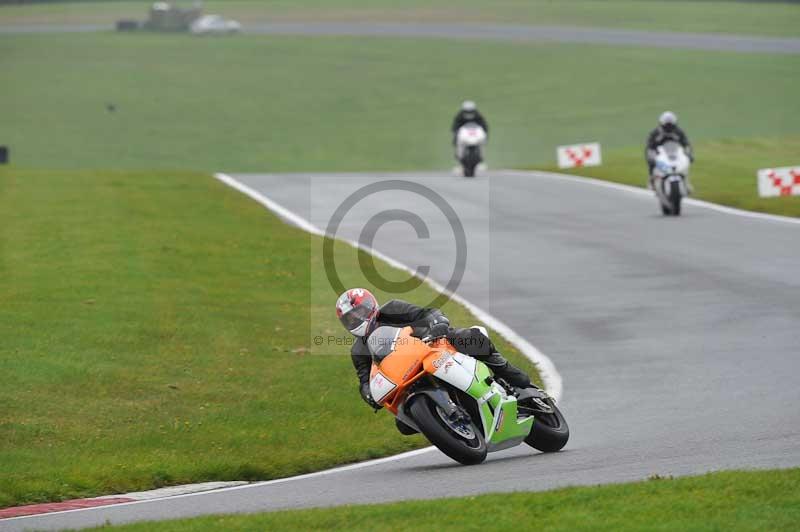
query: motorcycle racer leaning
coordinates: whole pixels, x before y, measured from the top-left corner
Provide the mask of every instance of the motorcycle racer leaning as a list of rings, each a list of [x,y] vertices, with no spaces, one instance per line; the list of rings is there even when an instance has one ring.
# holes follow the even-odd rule
[[[524,372],[512,365],[501,355],[488,337],[478,327],[457,329],[451,327],[448,318],[437,308],[424,308],[405,301],[394,299],[379,307],[377,300],[368,290],[361,288],[353,288],[341,294],[336,303],[336,313],[345,328],[355,336],[356,340],[351,349],[351,359],[359,380],[361,396],[367,404],[376,409],[382,408],[371,396],[369,382],[372,362],[367,343],[368,336],[377,328],[385,325],[399,327],[412,326],[412,336],[422,339],[445,337],[459,352],[474,357],[489,366],[495,376],[518,388],[533,387],[530,379]],[[410,427],[402,426],[398,420],[398,429],[406,435],[415,432]]]
[[[668,141],[674,141],[679,143],[685,150],[691,162],[695,162],[692,147],[685,133],[677,124],[678,120],[676,115],[670,111],[664,111],[659,118],[659,125],[649,133],[646,143],[645,150],[645,156],[648,167],[648,187],[653,188],[653,178],[652,176],[655,163],[656,153],[657,148]]]

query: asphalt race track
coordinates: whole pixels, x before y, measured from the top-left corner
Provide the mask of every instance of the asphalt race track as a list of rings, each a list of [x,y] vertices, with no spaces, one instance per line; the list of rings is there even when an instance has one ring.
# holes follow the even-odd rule
[[[497,172],[470,180],[449,175],[405,174],[379,176],[425,184],[440,193],[460,216],[468,233],[484,226],[488,250],[469,248],[471,257],[490,255],[467,274],[457,292],[495,315],[552,358],[565,382],[561,406],[573,433],[565,451],[545,456],[526,447],[492,454],[482,466],[460,467],[435,450],[396,460],[319,475],[174,498],[1,521],[0,530],[76,527],[227,512],[244,512],[438,497],[637,480],[653,475],[687,475],[722,469],[800,466],[800,222],[740,216],[689,203],[680,218],[661,217],[654,199],[644,192],[532,172]],[[242,175],[233,177],[314,223],[324,220],[362,178],[356,176]],[[437,264],[447,233],[420,239],[408,225],[391,221],[376,232],[375,248],[410,265],[431,264],[433,274],[452,271],[452,263]],[[391,208],[406,208],[427,221],[432,205],[396,194]],[[339,234],[354,240],[366,220],[359,209],[352,209]],[[472,219],[489,209],[489,224]],[[485,301],[488,281],[492,300]]]
[[[631,45],[648,47],[745,52],[784,53],[793,54],[800,53],[800,39],[705,33],[666,32],[569,26],[539,26],[492,24],[427,23],[423,24],[334,22],[316,23],[294,23],[252,24],[243,29],[249,33],[282,34],[403,37],[493,40],[528,42],[546,42],[615,45]]]
[[[627,45],[648,47],[758,53],[769,53],[794,54],[800,53],[800,38],[772,37],[711,33],[666,32],[602,28],[563,26],[535,26],[499,24],[419,23],[363,22],[284,22],[245,24],[243,33],[277,35],[338,36],[437,38],[474,40],[484,40],[612,45]],[[23,24],[12,26],[0,24],[0,34],[88,32],[109,31],[112,27],[98,24]]]

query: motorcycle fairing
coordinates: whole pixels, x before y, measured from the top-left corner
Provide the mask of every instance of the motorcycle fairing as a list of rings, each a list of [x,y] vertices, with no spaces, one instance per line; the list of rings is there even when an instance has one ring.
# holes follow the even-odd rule
[[[481,418],[483,432],[490,452],[503,449],[517,445],[530,433],[534,420],[532,416],[518,418],[517,397],[508,395],[504,388],[496,382],[488,383],[491,373],[488,366],[473,358],[459,353],[444,352],[437,358],[430,358],[425,360],[426,369],[439,379],[468,394],[476,400]]]

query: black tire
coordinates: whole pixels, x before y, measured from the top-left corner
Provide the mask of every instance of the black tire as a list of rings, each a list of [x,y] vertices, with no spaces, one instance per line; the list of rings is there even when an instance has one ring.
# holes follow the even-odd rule
[[[487,454],[487,447],[482,433],[475,423],[471,422],[472,430],[476,437],[469,441],[449,428],[438,414],[435,403],[425,395],[418,395],[413,401],[410,407],[410,412],[424,436],[441,451],[454,460],[465,465],[474,465],[484,461]]]
[[[469,146],[466,150],[464,157],[463,165],[464,175],[466,177],[474,177],[476,168],[479,163],[481,159],[477,148],[473,146]]]
[[[671,186],[669,199],[672,207],[671,211],[673,216],[679,216],[681,211],[681,203],[682,195],[680,189],[680,184],[677,182],[673,182]]]
[[[396,427],[401,434],[408,436],[413,435],[418,433],[415,429],[396,418],[395,417]]]
[[[675,216],[679,216],[681,213],[681,187],[679,183],[673,181],[669,185],[669,190],[665,190],[664,193],[669,203],[668,214]]]
[[[530,435],[525,439],[525,443],[542,452],[556,452],[562,449],[566,444],[569,438],[569,428],[565,419],[551,398],[546,401],[554,410],[554,414],[535,414],[535,419]]]
[[[672,213],[671,212],[667,207],[662,204],[660,204],[662,212],[663,215],[668,216]]]

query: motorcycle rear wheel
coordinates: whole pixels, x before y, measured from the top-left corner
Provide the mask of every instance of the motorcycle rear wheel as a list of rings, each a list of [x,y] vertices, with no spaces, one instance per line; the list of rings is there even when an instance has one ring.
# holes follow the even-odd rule
[[[551,414],[538,413],[534,415],[535,419],[530,433],[525,440],[525,443],[542,452],[556,452],[562,449],[566,444],[569,438],[569,428],[564,417],[551,398],[545,401],[553,408],[554,412]]]
[[[479,464],[485,460],[488,449],[482,433],[472,420],[470,423],[470,427],[473,438],[468,438],[458,433],[448,425],[437,410],[437,405],[425,395],[420,395],[414,399],[410,407],[410,412],[424,436],[442,452],[454,460],[465,465]]]

